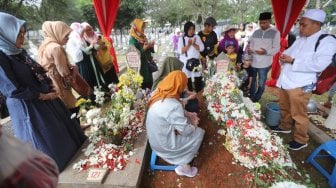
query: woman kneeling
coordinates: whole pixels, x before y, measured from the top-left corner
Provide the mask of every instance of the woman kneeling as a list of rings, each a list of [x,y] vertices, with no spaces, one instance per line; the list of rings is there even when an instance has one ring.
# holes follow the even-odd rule
[[[173,71],[166,76],[159,84],[155,92],[149,101],[149,107],[146,121],[146,125],[148,137],[151,148],[164,160],[169,163],[179,165],[174,171],[179,175],[183,175],[189,177],[195,177],[198,171],[196,167],[191,167],[189,164],[194,158],[198,151],[204,136],[204,130],[198,127],[199,119],[196,113],[185,112],[182,104],[180,101],[181,94],[187,86],[187,76],[181,71]]]

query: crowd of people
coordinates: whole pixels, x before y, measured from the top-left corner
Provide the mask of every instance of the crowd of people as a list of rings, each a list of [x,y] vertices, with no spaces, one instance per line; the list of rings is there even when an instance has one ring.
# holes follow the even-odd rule
[[[258,102],[261,98],[265,89],[265,82],[273,61],[273,56],[280,51],[280,32],[271,25],[272,14],[268,11],[259,14],[259,28],[249,34],[248,39],[245,38],[247,34],[242,32],[243,28],[239,30],[231,26],[225,29],[223,38],[218,42],[217,36],[214,30],[216,23],[215,19],[211,17],[205,21],[203,30],[195,35],[195,25],[191,22],[186,22],[184,26],[184,33],[174,38],[174,51],[177,57],[183,64],[182,72],[174,71],[160,82],[149,103],[146,125],[148,133],[149,142],[152,148],[158,155],[168,162],[179,165],[175,170],[176,174],[194,178],[197,172],[197,168],[191,166],[193,157],[199,148],[199,144],[203,137],[203,130],[198,127],[198,119],[197,114],[191,115],[187,109],[183,110],[184,103],[182,98],[182,85],[186,85],[186,90],[200,92],[204,85],[200,70],[195,68],[202,64],[206,70],[206,62],[224,52],[230,61],[236,64],[243,63],[234,70],[246,69],[248,76],[242,88],[247,89],[247,95],[254,102]],[[293,139],[288,144],[290,150],[299,150],[308,146],[308,129],[309,121],[307,111],[307,104],[316,85],[318,74],[324,70],[331,62],[333,56],[336,52],[336,41],[331,35],[320,41],[322,46],[314,50],[315,44],[318,38],[322,34],[321,27],[325,20],[326,15],[324,11],[319,9],[306,10],[299,21],[300,35],[297,40],[291,42],[291,46],[280,55],[281,73],[277,82],[280,93],[279,101],[281,113],[280,125],[272,128],[273,133],[289,133],[294,130]],[[239,37],[246,41],[237,41]],[[194,144],[190,145],[191,139]],[[176,35],[181,31],[177,30]],[[330,94],[335,89],[332,88]],[[326,104],[330,102],[330,97]],[[241,59],[237,58],[240,54]]]
[[[30,143],[34,148],[46,154],[56,162],[59,171],[63,171],[67,164],[86,139],[78,121],[69,117],[78,111],[76,104],[77,99],[72,91],[76,68],[90,88],[98,87],[104,90],[111,83],[118,83],[118,77],[113,65],[113,60],[109,54],[109,45],[104,37],[95,33],[93,27],[86,22],[80,23],[76,22],[69,25],[60,21],[45,21],[42,26],[44,40],[39,48],[37,61],[33,60],[22,47],[27,26],[26,22],[8,14],[0,12],[0,91],[5,97],[16,138],[26,143]],[[196,34],[194,22],[186,21],[182,33],[178,28],[174,40],[174,51],[178,59],[168,59],[165,63],[169,64],[160,77],[159,82],[154,81],[150,63],[153,63],[154,42],[148,40],[144,32],[147,23],[140,19],[134,19],[131,24],[129,45],[135,47],[140,53],[140,73],[143,78],[142,89],[153,90],[149,100],[146,121],[147,134],[151,148],[164,160],[178,166],[174,171],[179,175],[194,177],[199,170],[191,164],[198,151],[205,133],[199,126],[197,94],[201,92],[205,84],[201,71],[220,54],[225,54],[233,65],[232,69],[236,71],[246,71],[248,75],[242,87],[246,95],[254,102],[258,102],[263,94],[268,73],[271,67],[273,56],[280,50],[280,35],[278,30],[271,25],[272,14],[268,11],[259,14],[259,29],[252,30],[253,24],[242,25],[238,28],[229,25],[223,32],[223,37],[219,40],[214,30],[217,24],[216,20],[211,16],[205,20],[203,29]],[[281,124],[274,128],[273,132],[290,133],[294,125],[294,138],[289,144],[289,149],[298,150],[307,146],[308,138],[308,119],[306,106],[316,83],[316,75],[326,68],[336,50],[336,40],[330,36],[322,40],[315,52],[314,47],[318,37],[322,34],[321,28],[326,16],[323,10],[314,9],[306,11],[299,21],[300,29],[300,37],[285,51],[280,55],[281,71],[277,84],[280,92]],[[93,98],[93,95],[84,97]]]

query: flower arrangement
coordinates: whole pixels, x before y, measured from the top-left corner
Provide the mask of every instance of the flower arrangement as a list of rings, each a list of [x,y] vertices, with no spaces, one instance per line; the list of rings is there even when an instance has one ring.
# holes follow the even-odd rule
[[[293,182],[283,181],[285,182],[279,182],[274,184],[269,188],[285,188],[283,187],[290,188],[306,188],[306,186],[298,184],[297,184]]]
[[[90,137],[90,144],[85,148],[83,150],[85,158],[80,160],[73,165],[73,169],[78,171],[82,171],[86,170],[90,168],[104,168],[115,171],[124,169],[129,159],[134,153],[131,148],[132,148],[131,139],[136,138],[138,134],[144,131],[143,120],[144,112],[144,108],[134,114],[130,115],[130,121],[128,125],[123,129],[123,140],[122,145],[117,145],[105,142],[101,137],[93,136]],[[97,112],[91,112],[92,115],[98,112],[100,110],[93,110]]]
[[[252,170],[260,168],[278,170],[286,167],[293,168],[295,167],[286,148],[282,143],[282,139],[276,135],[272,134],[260,120],[261,115],[259,103],[254,103],[249,99],[243,97],[243,93],[236,88],[238,83],[234,80],[238,79],[234,73],[230,72],[223,74],[215,74],[207,83],[203,93],[207,101],[207,106],[209,113],[215,121],[226,128],[226,131],[221,131],[222,135],[224,133],[226,138],[224,145],[229,152],[233,154],[234,159],[244,166]]]
[[[132,144],[131,139],[136,138],[139,133],[143,132],[144,128],[143,123],[145,109],[147,98],[145,91],[141,90],[142,78],[138,73],[131,69],[130,69],[120,77],[120,83],[117,85],[113,84],[109,85],[110,92],[107,93],[99,90],[101,88],[95,88],[96,104],[100,107],[95,107],[91,106],[87,109],[88,101],[83,100],[79,102],[85,110],[85,121],[89,124],[91,124],[91,132],[89,137],[90,143],[83,151],[84,151],[85,158],[74,164],[73,169],[80,171],[85,170],[92,167],[97,168],[107,168],[111,170],[120,170],[124,168],[128,159],[133,153],[131,150]],[[109,142],[117,137],[120,138],[118,145]],[[107,94],[111,94],[111,99],[108,104],[103,104],[107,101],[105,97]]]
[[[135,70],[131,69],[127,69],[126,73],[121,75],[119,78],[118,88],[124,88],[122,87],[126,86],[132,89],[134,93],[136,93],[138,89],[139,88],[140,88],[143,82],[143,77],[138,73]]]
[[[100,105],[101,106],[103,105],[106,100],[105,95],[107,94],[101,90],[101,87],[96,87],[95,85],[94,90],[95,100],[96,104]]]
[[[76,107],[79,107],[79,111],[76,115],[77,118],[79,118],[80,122],[84,124],[88,124],[86,119],[86,115],[88,111],[89,110],[95,107],[93,106],[95,105],[93,105],[91,100],[90,99],[80,98],[76,103]]]

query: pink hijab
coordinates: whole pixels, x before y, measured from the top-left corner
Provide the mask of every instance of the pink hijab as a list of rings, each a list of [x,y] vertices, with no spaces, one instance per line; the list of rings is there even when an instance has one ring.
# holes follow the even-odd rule
[[[79,46],[83,46],[84,43],[83,38],[84,27],[79,23],[77,22],[75,22],[71,24],[70,27],[72,30],[72,31],[69,36],[69,39],[72,40],[76,41],[76,44],[77,42]]]
[[[88,27],[92,29],[92,33],[93,34],[89,35],[85,32],[84,33],[84,39],[91,44],[91,43],[96,44],[98,39],[98,37],[94,31],[92,26],[86,22],[84,22],[80,25],[82,25],[84,29],[84,32],[87,27]]]

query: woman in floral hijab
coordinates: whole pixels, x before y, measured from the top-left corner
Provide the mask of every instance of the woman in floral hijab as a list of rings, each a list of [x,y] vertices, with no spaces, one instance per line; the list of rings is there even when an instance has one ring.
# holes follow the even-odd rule
[[[151,55],[154,43],[149,43],[144,33],[145,26],[145,22],[143,20],[139,19],[135,19],[131,24],[130,36],[129,45],[133,45],[134,46],[139,50],[141,57],[140,73],[141,75],[144,79],[142,86],[143,89],[147,89],[145,88],[151,89],[153,84],[153,77],[149,67],[149,62],[153,59]]]

